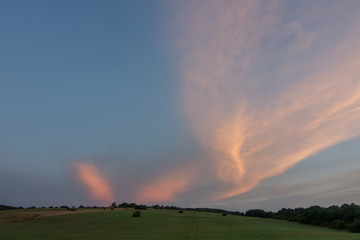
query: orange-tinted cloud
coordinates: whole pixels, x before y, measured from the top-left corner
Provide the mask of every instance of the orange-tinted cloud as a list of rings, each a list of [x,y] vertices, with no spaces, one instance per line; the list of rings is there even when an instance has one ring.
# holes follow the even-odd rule
[[[346,11],[342,7],[329,9],[317,18],[305,11],[293,22],[282,22],[284,7],[281,1],[268,2],[252,1],[203,1],[197,3],[184,21],[190,23],[180,36],[183,47],[183,77],[184,111],[197,138],[214,157],[210,160],[216,167],[217,177],[223,184],[224,188],[215,190],[214,199],[228,198],[245,192],[253,188],[265,179],[282,173],[296,163],[320,151],[333,145],[360,135],[360,129],[358,125],[360,121],[360,48],[357,40],[360,36],[359,31],[344,31],[344,38],[337,38],[335,30],[319,25],[331,18],[332,11]],[[345,21],[349,29],[358,29],[359,22],[354,22],[351,15]],[[321,9],[325,6],[317,6]]]
[[[166,175],[162,175],[155,179],[148,182],[139,189],[139,193],[136,198],[136,201],[140,203],[155,203],[170,202],[176,200],[176,196],[180,193],[185,192],[183,191],[189,190],[190,184],[193,178],[190,174],[182,169],[178,171],[173,171]]]
[[[94,164],[81,162],[75,162],[71,164],[71,165],[76,175],[77,179],[80,183],[84,185],[85,189],[88,191],[92,198],[105,204],[108,204],[115,200],[110,185],[106,180],[101,174],[98,169]]]

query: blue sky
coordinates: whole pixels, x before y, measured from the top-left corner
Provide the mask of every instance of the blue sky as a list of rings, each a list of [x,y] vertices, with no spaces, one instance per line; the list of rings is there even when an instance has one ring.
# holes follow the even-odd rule
[[[1,163],[3,171],[10,169],[20,176],[29,172],[52,176],[61,174],[69,161],[79,158],[96,158],[100,155],[125,153],[135,158],[142,158],[146,155],[156,155],[158,151],[170,152],[184,141],[184,131],[178,111],[178,83],[171,56],[167,53],[170,45],[165,36],[166,15],[161,2],[135,1],[109,1],[105,3],[94,1],[37,2],[15,1],[2,2],[1,19],[1,112]]]
[[[291,1],[138,1],[2,1],[0,11],[0,204],[17,205],[79,205],[108,204],[112,201],[127,202],[174,204],[182,206],[204,206],[243,210],[256,207],[265,209],[358,202],[359,163],[360,73],[357,68],[360,50],[356,41],[360,34],[360,4],[356,1],[306,1],[295,3]]]
[[[165,26],[160,4],[155,2],[109,2],[105,3],[93,2],[40,2],[15,2],[5,2],[2,14],[1,66],[2,130],[2,145],[12,154],[20,154],[20,158],[28,158],[31,154],[31,165],[52,163],[53,153],[71,150],[75,154],[93,154],[111,147],[118,148],[135,146],[143,149],[165,145],[176,135],[181,135],[177,113],[175,109],[177,98],[177,78],[167,50],[170,46],[165,40],[163,30]]]

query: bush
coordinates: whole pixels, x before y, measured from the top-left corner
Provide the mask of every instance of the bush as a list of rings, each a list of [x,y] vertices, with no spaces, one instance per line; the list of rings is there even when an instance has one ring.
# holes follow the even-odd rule
[[[179,213],[182,214],[183,212],[183,210],[179,210]]]
[[[223,212],[225,213],[222,213],[222,216],[227,216],[227,213]]]
[[[141,216],[141,212],[139,211],[134,211],[132,217],[140,217]]]

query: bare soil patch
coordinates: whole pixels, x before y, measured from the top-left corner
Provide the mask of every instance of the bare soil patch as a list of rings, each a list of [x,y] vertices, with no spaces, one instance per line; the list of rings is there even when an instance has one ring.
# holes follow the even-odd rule
[[[0,223],[15,223],[29,221],[45,217],[55,216],[60,215],[73,214],[91,212],[104,211],[102,210],[95,209],[93,210],[82,210],[70,211],[66,210],[62,211],[40,211],[26,212],[8,211],[4,212],[0,212]]]

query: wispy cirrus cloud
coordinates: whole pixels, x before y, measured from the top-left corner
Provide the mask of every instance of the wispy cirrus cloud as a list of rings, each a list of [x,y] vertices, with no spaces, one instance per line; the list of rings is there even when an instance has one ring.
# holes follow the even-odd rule
[[[356,137],[360,134],[358,123],[360,119],[360,71],[358,67],[360,63],[360,48],[356,42],[359,32],[345,31],[342,38],[335,37],[336,31],[323,28],[318,23],[333,17],[330,13],[342,15],[343,7],[337,11],[330,7],[327,15],[322,15],[309,22],[306,11],[290,21],[285,21],[288,9],[282,1],[269,2],[255,1],[203,1],[196,3],[183,22],[184,30],[178,40],[182,45],[184,111],[194,132],[198,139],[212,155],[211,163],[216,171],[218,180],[223,183],[222,188],[214,190],[214,199],[228,198],[245,192],[253,188],[265,179],[282,173],[296,163],[320,151],[340,142]],[[348,24],[356,29],[356,23],[350,21],[354,15],[350,15],[342,23],[350,28]]]

